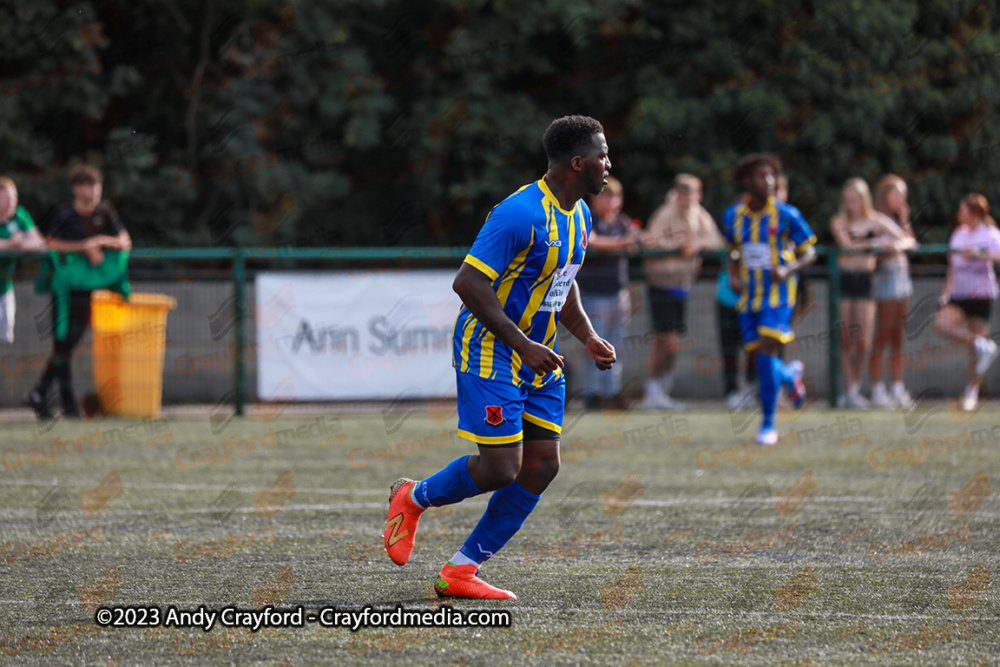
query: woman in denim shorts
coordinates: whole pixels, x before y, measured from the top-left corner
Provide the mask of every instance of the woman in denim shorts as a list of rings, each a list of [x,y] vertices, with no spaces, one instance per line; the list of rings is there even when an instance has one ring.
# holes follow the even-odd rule
[[[869,367],[872,385],[871,400],[876,407],[912,407],[913,402],[903,383],[902,345],[907,314],[913,289],[906,253],[891,247],[881,254],[872,281],[872,294],[877,306],[875,335],[871,350]],[[875,200],[875,209],[891,218],[914,242],[914,249],[918,245],[910,222],[906,182],[898,176],[889,173],[878,183]],[[891,393],[887,389],[882,378],[887,366],[891,374],[892,384]],[[889,357],[884,356],[882,351],[889,347]]]

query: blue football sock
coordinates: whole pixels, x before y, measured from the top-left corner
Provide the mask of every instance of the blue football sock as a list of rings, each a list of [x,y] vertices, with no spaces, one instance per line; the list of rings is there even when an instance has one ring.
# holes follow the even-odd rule
[[[755,356],[758,371],[762,412],[762,429],[773,429],[776,409],[778,384],[779,378],[776,364],[781,362],[776,357],[759,351]]]
[[[530,493],[516,481],[508,486],[495,492],[490,500],[486,511],[459,551],[470,558],[482,563],[499,551],[521,527],[529,514],[533,511],[541,496]]]
[[[778,380],[781,384],[790,389],[794,374],[789,364],[786,363],[778,357],[773,357],[775,365]]]
[[[412,493],[414,498],[418,504],[424,507],[453,504],[482,493],[472,479],[468,471],[468,455],[454,460],[447,466],[433,475],[415,484]]]

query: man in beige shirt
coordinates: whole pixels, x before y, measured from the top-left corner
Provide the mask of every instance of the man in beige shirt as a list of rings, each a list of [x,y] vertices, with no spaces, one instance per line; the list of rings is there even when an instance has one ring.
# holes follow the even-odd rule
[[[699,251],[724,248],[724,241],[712,217],[701,204],[702,192],[700,179],[690,174],[679,174],[663,205],[653,214],[643,238],[644,246],[650,249],[678,249],[682,251],[681,256],[648,258],[643,262],[649,285],[649,299],[655,336],[647,358],[647,371],[648,375],[644,406],[648,409],[684,409],[683,405],[670,397],[673,381],[672,370],[681,342],[681,335],[686,331],[685,312],[687,297],[696,278],[700,265]]]

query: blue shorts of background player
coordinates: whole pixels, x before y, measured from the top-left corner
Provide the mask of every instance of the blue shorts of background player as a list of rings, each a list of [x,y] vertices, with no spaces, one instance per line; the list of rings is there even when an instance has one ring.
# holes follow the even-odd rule
[[[756,312],[748,311],[739,313],[738,316],[742,339],[745,347],[749,351],[753,351],[757,348],[760,337],[772,338],[784,345],[794,339],[794,334],[791,330],[790,324],[793,307],[782,306],[774,308],[766,308]]]
[[[758,373],[760,388],[760,398],[763,416],[761,430],[756,440],[762,444],[775,444],[777,437],[774,422],[777,403],[777,393],[779,383],[785,386],[787,394],[796,409],[801,406],[805,398],[805,389],[802,382],[803,368],[802,362],[797,360],[786,364],[777,356],[757,352],[755,359],[758,366]],[[773,308],[765,308],[756,312],[750,311],[738,313],[739,322],[744,345],[748,351],[756,351],[762,338],[771,338],[784,345],[795,338],[790,326],[793,306],[781,306]]]

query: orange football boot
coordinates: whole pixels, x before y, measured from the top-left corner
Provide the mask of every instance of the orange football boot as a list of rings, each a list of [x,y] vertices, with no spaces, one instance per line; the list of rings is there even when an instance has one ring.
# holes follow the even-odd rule
[[[414,547],[416,530],[421,514],[426,510],[416,504],[411,497],[411,490],[416,481],[402,477],[390,487],[389,510],[384,532],[384,543],[385,549],[394,563],[401,566],[408,561]]]
[[[502,599],[515,600],[518,598],[512,592],[491,586],[477,577],[478,567],[472,564],[462,565],[454,565],[447,563],[442,569],[437,578],[434,587],[438,597],[444,598],[448,597],[482,599]]]

